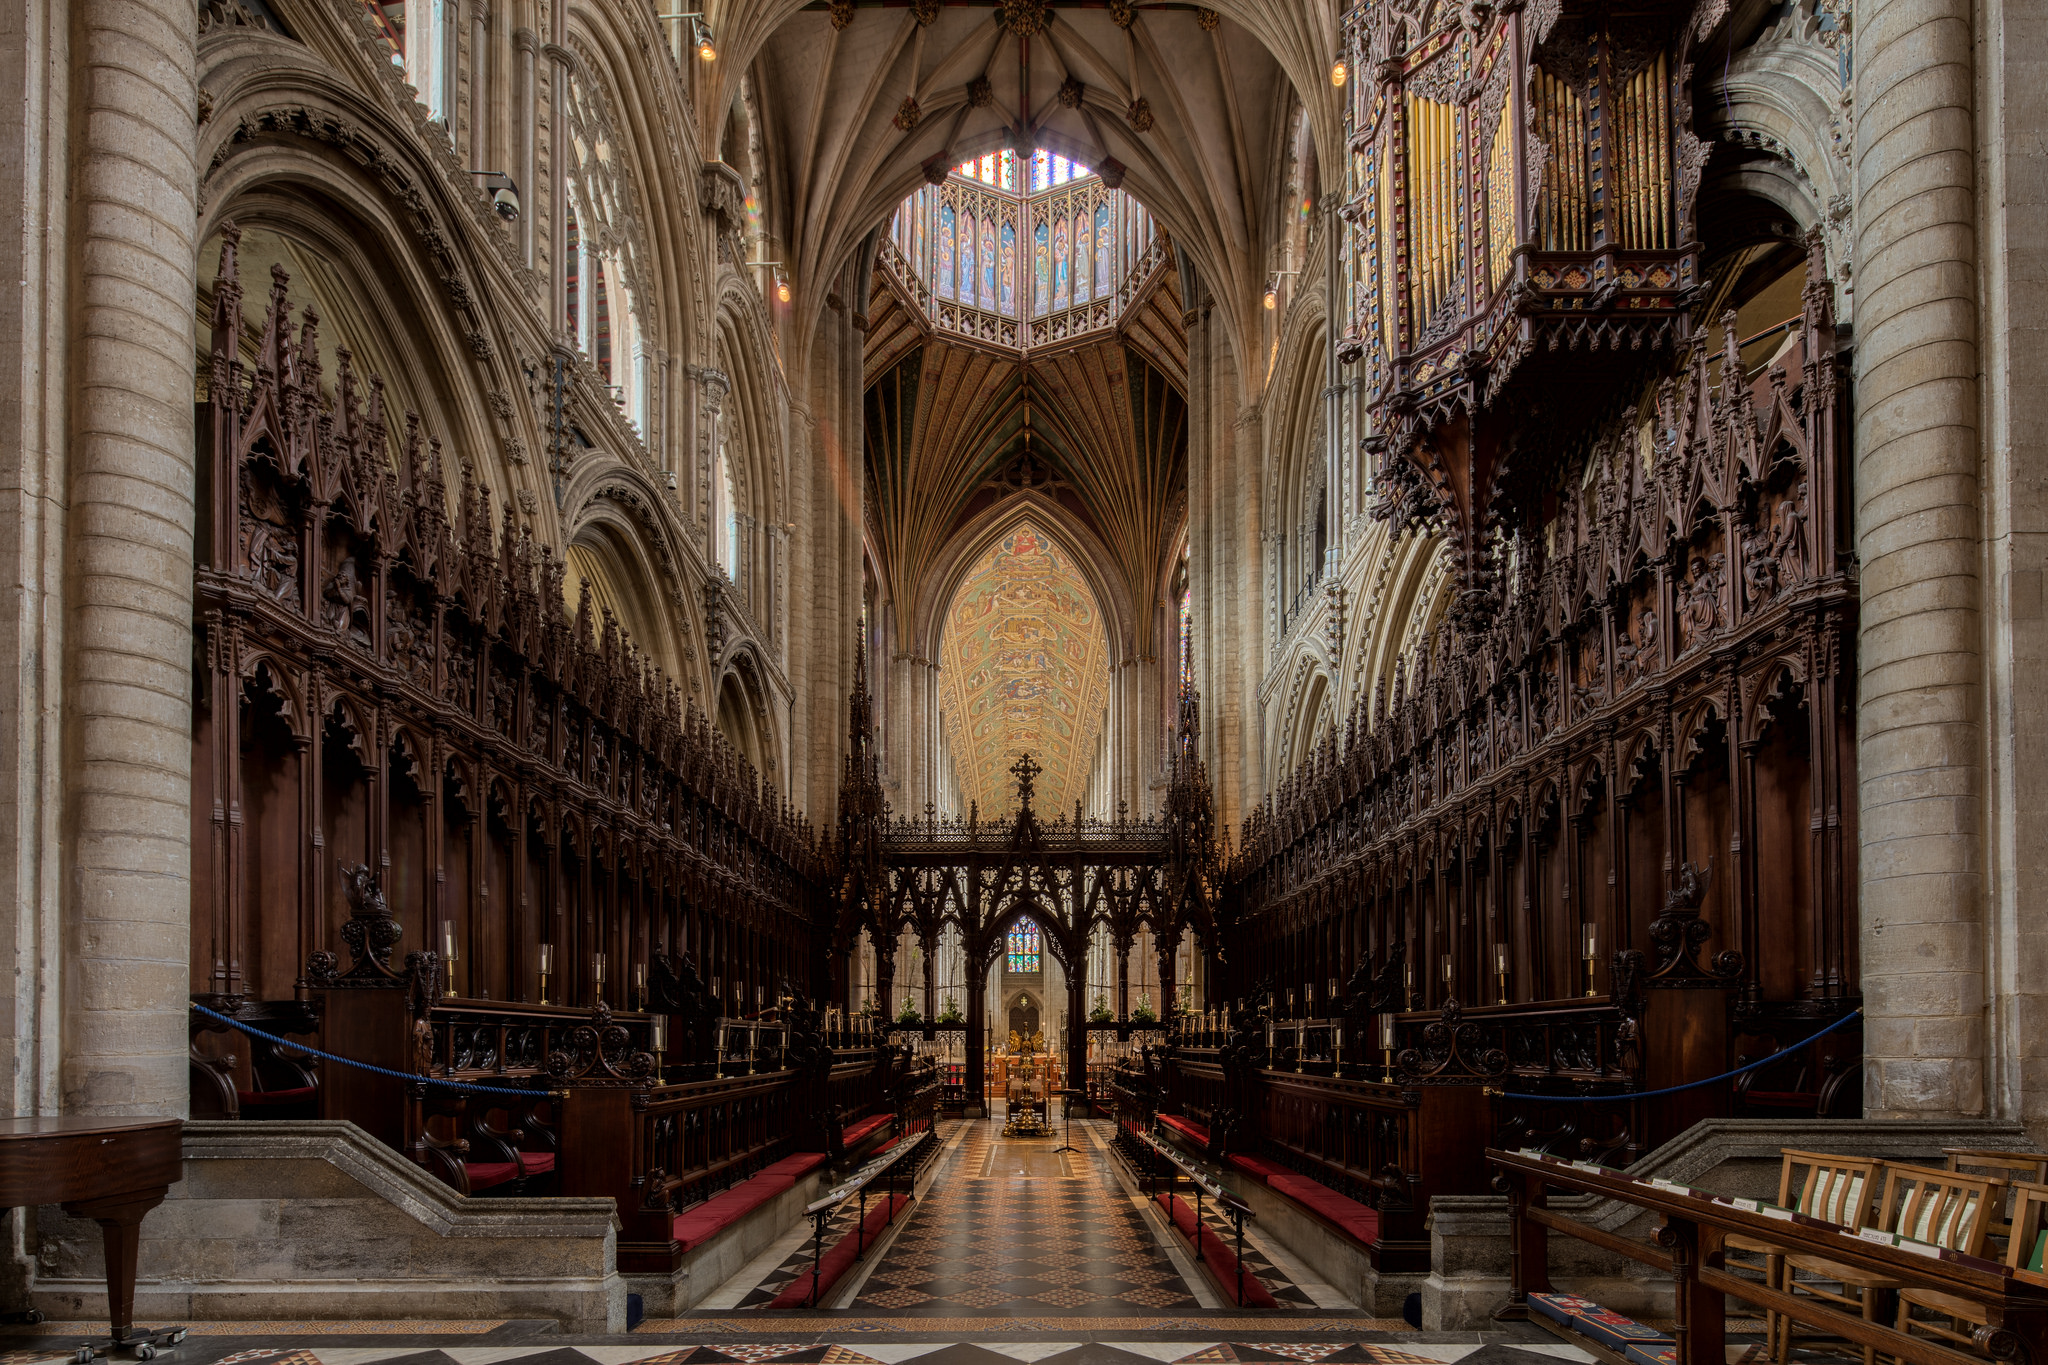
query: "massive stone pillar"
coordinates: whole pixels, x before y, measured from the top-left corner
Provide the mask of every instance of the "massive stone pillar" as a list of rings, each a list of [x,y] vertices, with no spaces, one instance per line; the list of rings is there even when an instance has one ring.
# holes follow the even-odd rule
[[[1861,979],[1868,1010],[1866,1110],[1875,1116],[1979,1114],[1985,1107],[1984,774],[1978,441],[1976,274],[1973,187],[1972,8],[1965,0],[1877,0],[1858,9],[1855,61],[1856,336],[1855,515],[1862,580],[1858,738],[1861,858]]]
[[[63,1103],[69,1111],[105,1114],[182,1114],[188,1101],[185,1009],[189,924],[192,547],[195,518],[193,401],[196,196],[196,18],[190,0],[79,0],[72,24],[71,334],[63,839],[65,918]]]

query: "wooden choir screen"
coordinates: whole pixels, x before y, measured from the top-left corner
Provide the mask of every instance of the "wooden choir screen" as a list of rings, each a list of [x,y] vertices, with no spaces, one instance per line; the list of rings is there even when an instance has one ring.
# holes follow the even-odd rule
[[[193,993],[216,1003],[283,998],[332,976],[347,934],[390,932],[350,921],[351,905],[381,891],[403,951],[436,952],[448,996],[503,1002],[541,1001],[564,1005],[645,1007],[654,955],[690,956],[723,1010],[750,1013],[787,981],[807,990],[812,970],[810,926],[830,878],[815,836],[589,599],[566,609],[561,561],[507,515],[494,528],[489,494],[464,456],[451,493],[441,448],[410,415],[393,439],[377,379],[355,375],[344,347],[330,394],[323,388],[314,309],[301,308],[296,338],[284,271],[275,269],[257,340],[244,329],[234,227],[224,229],[206,401],[199,408],[202,517],[195,609],[202,646],[195,679]]]

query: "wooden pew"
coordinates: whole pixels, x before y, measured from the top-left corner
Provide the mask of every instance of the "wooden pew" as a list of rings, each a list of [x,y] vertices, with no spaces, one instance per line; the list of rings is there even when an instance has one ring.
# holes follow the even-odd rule
[[[1723,1365],[1727,1298],[1732,1298],[1910,1365],[1981,1365],[1984,1358],[2019,1365],[2037,1365],[2048,1346],[2048,1275],[1998,1261],[1934,1247],[1870,1229],[1862,1233],[1756,1200],[1732,1198],[1631,1176],[1623,1171],[1536,1154],[1492,1149],[1486,1155],[1509,1199],[1511,1218],[1510,1295],[1495,1317],[1538,1321],[1612,1365],[1642,1365],[1642,1353],[1680,1365]],[[1795,1296],[1764,1282],[1732,1273],[1725,1259],[1730,1236],[1764,1241],[1901,1284],[1911,1291],[1942,1295],[1974,1305],[1984,1320],[1969,1336],[1981,1357],[1844,1311],[1812,1296]],[[1649,1267],[1675,1282],[1675,1312],[1666,1355],[1641,1338],[1624,1349],[1558,1326],[1554,1318],[1532,1312],[1532,1296],[1554,1294],[1549,1272],[1549,1238],[1554,1231]],[[1546,1204],[1551,1190],[1600,1196],[1641,1208],[1664,1219],[1653,1240],[1630,1238],[1554,1212]]]

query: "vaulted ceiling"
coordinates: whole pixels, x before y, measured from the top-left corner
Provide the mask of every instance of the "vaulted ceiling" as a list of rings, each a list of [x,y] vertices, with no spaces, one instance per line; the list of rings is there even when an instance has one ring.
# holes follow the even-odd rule
[[[1325,164],[1339,156],[1339,108],[1326,76],[1336,51],[1336,0],[1213,0],[1213,7],[1109,0],[709,0],[724,51],[719,100],[729,101],[740,71],[752,72],[769,150],[770,218],[799,280],[827,279],[924,179],[925,171],[1007,145],[1046,146],[1094,166],[1123,167],[1123,185],[1157,215],[1179,248],[1225,296],[1226,322],[1249,334],[1271,257],[1272,213],[1286,173],[1286,123],[1292,93],[1304,101]]]
[[[1186,358],[1175,275],[1164,268],[1118,329],[1089,342],[1027,356],[942,340],[879,275],[868,335],[869,384],[866,408],[867,522],[899,626],[906,636],[945,585],[934,578],[954,565],[958,538],[1009,499],[1028,491],[1052,500],[1100,544],[1107,561],[1094,566],[1134,607],[1131,638],[1115,643],[1142,655],[1151,652],[1152,604],[1184,518],[1187,437]]]

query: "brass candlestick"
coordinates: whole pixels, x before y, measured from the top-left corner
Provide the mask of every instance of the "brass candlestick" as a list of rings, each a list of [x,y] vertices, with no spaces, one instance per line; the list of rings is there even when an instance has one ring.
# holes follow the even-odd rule
[[[1496,944],[1495,959],[1496,972],[1499,986],[1497,1003],[1505,1006],[1508,1002],[1507,984],[1508,970],[1508,956],[1505,944]]]
[[[548,981],[552,971],[553,960],[552,945],[543,943],[539,947],[539,967],[540,993],[539,1004],[544,1005],[550,1004],[547,997]]]
[[[444,945],[443,961],[446,969],[444,998],[452,998],[456,996],[453,968],[458,959],[453,921],[444,919],[442,928]]]
[[[1584,956],[1586,975],[1585,997],[1593,997],[1597,994],[1595,980],[1598,934],[1597,925],[1589,922],[1584,927]]]

